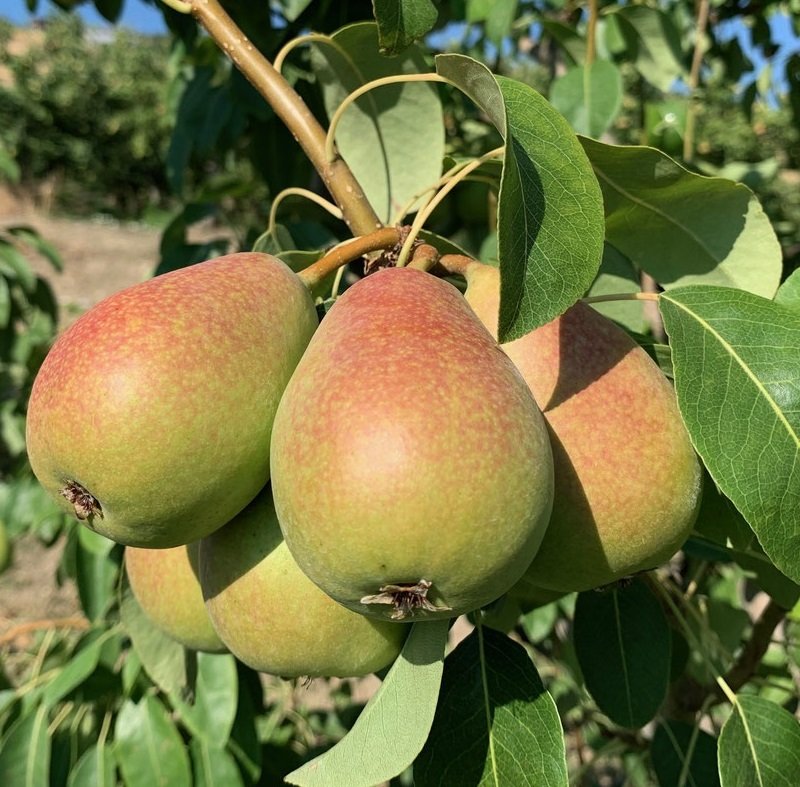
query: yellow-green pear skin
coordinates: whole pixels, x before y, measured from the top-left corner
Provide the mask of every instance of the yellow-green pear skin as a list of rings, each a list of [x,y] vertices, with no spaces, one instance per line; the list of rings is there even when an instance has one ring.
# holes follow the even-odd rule
[[[27,418],[27,446],[31,464],[40,482],[60,504],[96,531],[120,543],[147,548],[173,547],[194,541],[223,525],[252,500],[268,480],[271,427],[279,399],[318,322],[313,301],[302,281],[281,261],[266,254],[242,253],[225,256],[163,275],[114,294],[87,312],[58,339],[41,367],[32,389]]]
[[[343,294],[326,315],[290,381],[276,415],[272,446],[272,487],[279,520],[288,546],[303,571],[326,593],[357,612],[398,621],[450,617],[479,608],[501,595],[522,576],[540,545],[552,508],[552,457],[544,421],[523,379],[453,286],[420,270],[390,267],[362,279]]]
[[[206,609],[199,581],[199,542],[173,548],[155,550],[130,547],[125,548],[125,567],[132,592],[143,611],[153,624],[169,636],[189,649],[215,653],[224,652],[226,648],[215,631]]]
[[[366,675],[390,664],[400,652],[408,627],[370,619],[351,611],[330,598],[303,574],[290,553],[281,533],[270,494],[268,489],[227,525],[201,541],[200,556],[201,583],[208,611],[219,635],[236,657],[253,669],[286,678],[302,676],[353,677]]]
[[[695,521],[701,497],[701,467],[680,416],[673,389],[654,362],[620,327],[580,301],[552,322],[503,347],[525,378],[544,414],[551,436],[555,469],[555,490],[553,516],[541,547],[525,576],[537,587],[565,592],[580,591],[604,585],[667,561],[684,543]],[[499,270],[476,262],[467,268],[467,300],[486,326],[496,334],[499,304]]]

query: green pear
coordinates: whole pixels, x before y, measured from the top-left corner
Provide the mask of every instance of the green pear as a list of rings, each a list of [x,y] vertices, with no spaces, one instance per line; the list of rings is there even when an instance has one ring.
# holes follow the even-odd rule
[[[555,470],[555,492],[552,519],[541,547],[525,576],[537,587],[563,592],[580,591],[601,586],[665,562],[683,545],[694,523],[701,498],[701,467],[680,416],[673,389],[651,358],[621,329],[587,305],[579,302],[548,324],[502,347],[524,376],[546,418],[552,441]],[[499,270],[476,262],[467,267],[467,300],[486,326],[496,334],[499,304]]]
[[[160,276],[112,295],[81,317],[54,345],[34,382],[27,417],[27,447],[34,473],[52,496],[96,531],[122,544],[152,548],[172,547],[196,540],[226,523],[252,499],[268,480],[270,435],[279,399],[318,322],[311,296],[298,276],[279,260],[266,254],[242,253],[222,257]]]
[[[304,575],[293,558],[282,536],[269,489],[265,491],[230,523],[200,542],[200,573],[202,590],[213,625],[232,653],[253,669],[283,677],[318,676],[357,677],[384,668],[398,656],[408,628],[370,619],[350,610],[331,599]]]
[[[225,652],[225,647],[213,627],[206,609],[198,577],[199,571],[198,555],[199,543],[195,542],[188,545],[165,549],[146,549],[131,547],[125,548],[125,566],[131,589],[142,610],[152,623],[173,639],[190,649],[209,652]]]
[[[293,375],[276,414],[272,446],[272,483],[277,513],[288,546],[303,571],[327,594],[359,613],[396,620],[448,617],[474,610],[500,596],[521,577],[540,545],[552,506],[552,458],[543,418],[522,378],[452,285],[417,269],[385,269],[356,283],[332,306]]]

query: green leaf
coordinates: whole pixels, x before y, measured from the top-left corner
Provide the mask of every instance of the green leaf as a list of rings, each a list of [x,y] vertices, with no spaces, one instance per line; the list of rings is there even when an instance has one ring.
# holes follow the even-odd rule
[[[800,769],[800,724],[788,711],[769,701],[756,696],[738,695],[731,715],[722,728],[719,739],[718,760],[722,787],[795,787]]]
[[[654,735],[651,747],[651,757],[658,780],[659,787],[719,787],[719,778],[717,768],[717,742],[713,737],[694,726],[680,722],[669,721],[660,724]]]
[[[602,60],[593,62],[590,66],[581,66],[572,69],[554,81],[551,87],[550,100],[555,108],[565,116],[576,132],[593,137],[600,137],[612,123],[621,108],[622,98],[622,78],[619,69],[609,61]]]
[[[719,489],[733,502],[756,534],[764,550],[776,566],[795,582],[800,582],[800,401],[800,358],[796,350],[800,342],[800,313],[746,292],[720,287],[688,287],[663,293],[659,304],[671,345],[678,404],[693,443]]]
[[[191,716],[192,728],[196,729],[206,743],[218,748],[224,746],[228,741],[237,711],[238,681],[235,658],[228,654],[211,654],[201,652],[197,654],[197,675],[195,687],[195,701],[193,707],[181,703],[181,713]]]
[[[19,225],[7,228],[8,232],[24,241],[28,244],[36,251],[48,260],[56,271],[63,272],[63,260],[57,249],[48,241],[41,236],[33,227],[26,225]]]
[[[74,768],[70,773],[67,783],[68,787],[116,787],[116,765],[109,749],[103,744],[98,743],[89,747],[80,758]]]
[[[571,65],[580,65],[584,63],[586,58],[586,42],[584,37],[580,35],[574,27],[551,19],[543,19],[541,23],[544,32],[558,42]]]
[[[76,554],[76,579],[81,605],[87,617],[92,621],[96,621],[102,618],[114,599],[119,567],[114,557],[110,553],[104,554],[88,549],[83,545],[82,536],[79,536]],[[92,534],[96,539],[114,545],[103,537]]]
[[[338,126],[336,136],[337,148],[357,178],[374,210],[382,221],[390,223],[396,213],[418,193],[439,179],[444,151],[444,124],[441,105],[436,89],[428,83],[407,83],[377,88],[359,99],[347,109]],[[422,51],[412,44],[395,58],[385,58],[379,53],[377,26],[372,23],[359,23],[343,28],[332,35],[330,44],[314,44],[312,59],[315,75],[321,86],[325,107],[330,117],[349,93],[371,80],[392,75],[421,73],[429,71]],[[424,139],[426,144],[409,144],[409,132],[417,139]]]
[[[431,0],[372,0],[374,16],[377,22],[380,52],[385,55],[397,55],[415,41],[421,38],[433,28],[438,17],[438,11]]]
[[[123,5],[123,0],[94,0],[94,3],[99,13],[108,21],[112,23],[116,23],[121,13]]]
[[[0,784],[17,787],[48,787],[49,779],[51,748],[51,740],[47,733],[48,719],[48,710],[44,705],[40,705],[36,712],[18,720],[4,736],[0,750]]]
[[[628,728],[639,728],[652,719],[666,696],[670,670],[670,628],[661,606],[645,583],[637,579],[625,587],[615,586],[605,591],[589,591],[579,594],[576,604],[573,633],[577,658],[584,676],[586,687],[603,713],[616,723]]]
[[[605,244],[602,261],[598,275],[588,292],[588,296],[595,296],[641,292],[641,287],[639,274],[628,258],[609,244]],[[644,319],[643,304],[639,301],[625,301],[621,300],[592,304],[592,308],[609,318],[619,323],[632,332],[642,334],[648,328]]]
[[[491,0],[489,13],[486,18],[485,25],[486,35],[489,40],[497,46],[500,47],[503,41],[511,32],[512,25],[516,17],[518,0]]]
[[[800,269],[796,270],[782,283],[777,292],[774,299],[777,303],[800,312]]]
[[[294,22],[306,9],[310,4],[311,0],[279,0],[280,9],[283,16],[288,22]]]
[[[162,703],[156,697],[147,695],[137,705],[129,700],[124,703],[116,719],[113,750],[126,787],[152,787],[157,784],[172,787],[191,787],[192,781],[189,762],[181,737]]]
[[[628,47],[628,52],[636,68],[646,80],[663,92],[669,91],[676,79],[685,73],[681,60],[680,35],[668,15],[658,9],[642,5],[629,5],[613,9]]]
[[[179,696],[186,683],[185,652],[183,646],[173,640],[153,625],[141,609],[130,590],[126,588],[120,604],[120,612],[122,625],[130,637],[135,651],[147,673],[154,682],[168,694]]]
[[[190,749],[194,773],[194,787],[239,787],[243,785],[242,777],[234,759],[224,748],[211,746],[207,741],[193,737],[190,743]]]
[[[99,662],[103,646],[115,632],[106,632],[83,648],[72,654],[65,667],[45,689],[42,696],[42,703],[49,708],[62,699],[79,686],[93,674]]]
[[[436,58],[437,71],[458,86],[484,111],[506,140],[505,156],[498,208],[498,243],[501,268],[501,290],[499,334],[502,343],[517,338],[555,318],[584,294],[594,279],[600,264],[604,229],[601,192],[592,174],[590,165],[566,120],[535,90],[514,80],[495,76],[481,63],[460,55],[441,55]]]
[[[0,328],[5,329],[9,323],[11,315],[11,306],[12,308],[10,290],[6,278],[0,275]]]
[[[287,782],[302,787],[333,787],[344,784],[350,787],[370,787],[399,775],[414,761],[424,744],[432,724],[443,671],[443,662],[449,622],[445,619],[414,624],[400,655],[389,671],[381,686],[365,707],[350,731],[336,746],[284,777]]]
[[[36,276],[26,259],[14,246],[0,238],[0,272],[12,282],[16,281],[22,286],[24,290],[30,293],[34,292],[36,288]]]
[[[417,787],[457,784],[489,786],[502,785],[549,787],[568,784],[563,732],[554,702],[545,689],[530,658],[520,645],[490,628],[479,627],[447,658],[441,694],[433,727],[425,747],[414,765],[414,782]]]
[[[737,287],[767,297],[773,297],[779,282],[782,266],[782,252],[774,230],[755,196],[747,187],[726,180],[694,175],[654,148],[606,145],[583,137],[581,142],[599,179],[605,204],[606,238],[635,264],[649,273],[665,288],[698,283]]]

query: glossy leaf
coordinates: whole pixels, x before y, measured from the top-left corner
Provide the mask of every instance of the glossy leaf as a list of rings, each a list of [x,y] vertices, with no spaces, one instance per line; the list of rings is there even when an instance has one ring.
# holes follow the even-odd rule
[[[665,288],[698,283],[732,286],[771,298],[777,289],[782,267],[782,252],[775,233],[757,199],[747,187],[726,180],[693,174],[654,148],[606,145],[586,138],[580,138],[601,184],[605,206],[607,239],[636,265],[648,272]]]
[[[659,9],[643,5],[629,5],[614,8],[614,12],[620,24],[620,29],[628,47],[628,53],[636,68],[646,80],[663,92],[669,91],[676,79],[684,74],[679,34],[670,17]]]
[[[717,765],[717,742],[712,736],[696,727],[680,722],[671,721],[660,724],[653,737],[651,748],[651,757],[660,787],[719,787],[719,780]]]
[[[484,111],[506,140],[505,156],[498,208],[498,244],[501,263],[501,292],[499,334],[502,343],[517,338],[558,316],[583,295],[595,278],[602,255],[603,226],[601,194],[588,162],[569,125],[540,94],[528,86],[505,77],[496,77],[481,63],[460,55],[443,55],[436,58],[437,71],[458,86]]]
[[[47,787],[49,783],[51,748],[51,740],[47,733],[48,719],[48,708],[41,704],[35,712],[17,721],[5,735],[0,750],[0,784],[18,787]]]
[[[604,591],[589,591],[579,594],[575,610],[573,634],[577,657],[588,689],[601,711],[616,723],[628,728],[639,728],[652,719],[666,696],[670,670],[670,632],[667,620],[661,606],[648,587],[640,580],[634,580],[626,587],[616,586]]]
[[[287,782],[302,787],[335,787],[344,783],[351,787],[370,787],[399,775],[414,761],[425,743],[433,721],[442,676],[444,653],[449,623],[446,619],[414,624],[399,657],[389,671],[381,686],[368,703],[349,732],[336,746],[284,777]]]
[[[69,774],[68,787],[116,787],[116,764],[109,748],[104,745],[97,744],[89,747],[83,754]]]
[[[796,350],[800,342],[800,313],[743,291],[720,287],[688,287],[664,293],[659,303],[671,344],[678,404],[694,445],[720,490],[735,504],[757,536],[762,547],[776,566],[795,582],[800,582],[800,358]]]
[[[194,787],[240,787],[243,783],[242,777],[234,759],[228,751],[220,747],[214,747],[202,739],[194,738],[190,744],[190,749],[194,774]]]
[[[130,590],[126,590],[123,595],[120,606],[121,621],[124,629],[131,639],[133,647],[145,670],[152,680],[168,694],[179,695],[186,684],[185,653],[183,646],[170,638],[151,623],[142,610]]]
[[[731,715],[722,728],[719,739],[718,760],[722,787],[796,787],[800,766],[800,724],[787,710],[759,696],[739,695]]]
[[[444,125],[440,101],[435,87],[426,83],[406,83],[377,88],[361,98],[347,110],[337,128],[336,145],[361,185],[369,201],[381,220],[389,222],[393,214],[417,194],[440,177],[444,146]],[[360,23],[345,27],[331,36],[331,43],[316,44],[312,56],[315,75],[321,86],[325,107],[330,117],[347,95],[370,80],[397,74],[414,74],[429,71],[420,49],[413,45],[408,47],[397,57],[387,58],[379,53],[377,26],[372,23]],[[409,145],[409,133],[425,140],[425,144]]]
[[[146,696],[137,704],[126,700],[116,719],[113,750],[126,787],[152,787],[156,785],[168,785],[172,787],[190,787],[192,781],[189,762],[182,739],[161,702],[153,696]]]
[[[619,111],[622,103],[622,78],[619,70],[611,61],[593,61],[590,66],[581,66],[572,69],[554,81],[551,87],[550,100],[554,107],[565,116],[576,132],[592,137],[600,137],[612,123]]]
[[[417,787],[451,784],[478,785],[514,785],[520,787],[554,787],[568,784],[563,732],[554,702],[545,689],[529,656],[520,645],[490,628],[478,628],[448,657],[435,721],[426,745],[414,766],[414,782]]]
[[[379,48],[383,55],[395,55],[401,52],[408,46],[426,34],[435,24],[439,13],[431,0],[372,0],[374,15],[378,26]]]

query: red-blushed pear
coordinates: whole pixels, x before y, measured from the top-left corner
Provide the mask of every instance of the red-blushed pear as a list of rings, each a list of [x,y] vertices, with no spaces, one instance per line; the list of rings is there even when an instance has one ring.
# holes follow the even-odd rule
[[[384,269],[354,284],[330,309],[300,362],[278,407],[272,441],[272,487],[280,523],[289,548],[304,572],[331,597],[360,613],[388,619],[403,620],[449,617],[478,608],[500,596],[521,577],[539,547],[552,506],[552,457],[543,418],[522,378],[453,286],[420,270]]]
[[[231,522],[200,542],[200,577],[208,611],[219,635],[236,657],[255,670],[283,677],[357,677],[382,669],[398,656],[409,627],[369,619],[342,606],[322,592],[298,567],[283,539],[269,489],[265,491]]]
[[[674,391],[655,363],[623,330],[584,303],[577,303],[560,317],[503,348],[522,373],[544,413],[551,434],[555,472],[554,512],[541,548],[525,576],[537,587],[567,592],[591,589],[665,562],[683,545],[695,520],[701,498],[701,468],[678,411]],[[486,326],[496,334],[499,304],[499,270],[475,262],[466,268],[467,300]]]
[[[205,606],[199,582],[198,541],[188,545],[158,550],[129,547],[125,548],[125,567],[132,592],[143,611],[152,623],[173,639],[190,649],[209,652],[224,652],[226,649],[213,627]]]
[[[53,497],[99,533],[123,544],[152,548],[172,547],[196,540],[226,523],[252,499],[268,480],[271,429],[279,399],[318,322],[311,296],[299,277],[278,259],[265,254],[240,252],[172,272],[114,294],[86,313],[58,339],[42,366],[33,386],[27,417],[27,447],[34,473]]]

